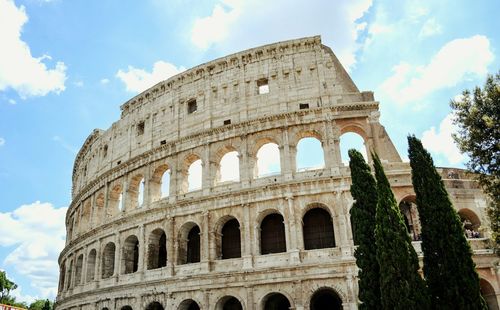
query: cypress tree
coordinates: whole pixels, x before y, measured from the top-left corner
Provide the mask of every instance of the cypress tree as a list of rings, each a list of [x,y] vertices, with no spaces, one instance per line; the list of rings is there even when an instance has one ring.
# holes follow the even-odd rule
[[[424,275],[428,284],[432,304],[435,309],[488,309],[480,293],[480,287],[479,280],[471,254],[471,249],[465,237],[461,221],[450,200],[441,178],[434,166],[431,156],[423,147],[421,141],[413,136],[408,136],[409,154],[413,185],[416,195],[416,201],[422,229],[422,249],[424,253]]]
[[[350,212],[354,242],[357,246],[354,255],[356,259],[356,263],[360,270],[358,275],[359,281],[359,299],[362,303],[359,305],[359,309],[381,309],[379,276],[380,278],[379,267],[376,255],[376,248],[374,232],[375,228],[375,218],[377,202],[377,193],[375,180],[371,173],[370,168],[364,159],[361,153],[353,149],[348,152],[350,159],[349,165],[350,167],[352,184],[350,188],[351,194],[355,201]]]
[[[380,269],[380,287],[381,293],[382,309],[429,309],[430,305],[428,292],[424,282],[418,272],[419,268],[418,258],[406,229],[402,215],[398,207],[389,183],[377,154],[373,154],[375,172],[377,183],[378,201],[376,211],[376,223],[375,234],[377,250],[377,258]]]

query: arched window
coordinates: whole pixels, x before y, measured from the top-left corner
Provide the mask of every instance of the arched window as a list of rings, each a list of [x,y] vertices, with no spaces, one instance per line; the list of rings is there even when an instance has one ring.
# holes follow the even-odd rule
[[[165,267],[167,262],[166,236],[165,232],[160,228],[154,230],[151,234],[149,238],[148,247],[148,269],[155,269]]]
[[[220,163],[220,182],[233,181],[238,182],[240,177],[239,174],[239,159],[237,151],[232,151],[227,153],[221,158]]]
[[[232,296],[225,296],[218,301],[215,308],[217,310],[242,310],[243,308],[239,300],[236,298]]]
[[[291,308],[290,302],[289,301],[287,297],[282,294],[278,293],[272,293],[265,297],[263,301],[264,305],[262,309],[269,310],[287,310]],[[330,308],[326,308],[324,309],[328,309]]]
[[[105,203],[105,199],[104,192],[103,194],[102,192],[98,194],[95,201],[95,206],[96,206],[94,214],[94,226],[97,226],[97,224],[101,224],[105,215],[104,210]]]
[[[192,163],[191,164],[188,169],[188,191],[193,191],[201,189],[202,185],[202,162],[200,158]]]
[[[313,295],[310,302],[310,310],[321,310],[325,309],[338,310],[343,310],[342,301],[336,292],[331,289],[323,288],[316,291]]]
[[[480,288],[481,294],[484,299],[487,303],[488,309],[499,309],[499,306],[497,301],[497,297],[494,289],[492,285],[486,280],[482,278],[480,280]]]
[[[107,243],[103,251],[102,260],[102,278],[105,279],[110,277],[113,276],[114,272],[115,258],[115,244],[111,242]]]
[[[404,220],[407,231],[413,241],[417,241],[421,240],[421,226],[417,206],[415,203],[415,198],[414,196],[408,197],[402,200],[399,205],[399,208],[403,216],[403,220]]]
[[[359,134],[352,132],[348,132],[340,135],[340,146],[342,163],[347,166],[349,165],[349,161],[348,150],[351,149],[355,149],[359,151],[367,162],[367,153],[364,140]]]
[[[138,269],[139,247],[139,243],[138,239],[134,234],[126,238],[123,246],[122,257],[122,264],[123,274],[135,273]]]
[[[184,300],[179,306],[179,310],[200,310],[200,308],[199,306],[194,300],[190,299],[188,300]]]
[[[121,184],[118,184],[114,186],[109,194],[109,205],[107,209],[108,211],[107,217],[112,216],[116,214],[119,211],[123,210],[123,199],[122,188]]]
[[[241,257],[241,248],[240,227],[239,222],[235,219],[231,219],[225,223],[221,231],[222,236],[221,245],[222,243],[221,250],[221,258],[224,259],[237,258]]]
[[[301,171],[310,170],[320,169],[324,168],[324,152],[320,141],[316,138],[310,137],[306,137],[308,138],[303,138],[298,142],[297,146],[296,163],[297,171]]]
[[[75,270],[75,284],[78,285],[82,283],[82,278],[83,260],[83,254],[80,254],[77,259],[76,261]]]
[[[306,250],[314,249],[327,248],[335,247],[335,242],[332,218],[329,213],[325,210],[321,208],[315,208],[310,210],[304,215],[303,220],[303,230],[304,246]]]
[[[60,269],[60,273],[59,288],[59,292],[62,292],[65,288],[65,282],[66,270],[66,266],[65,262],[66,261],[62,262]]]
[[[261,251],[262,255],[266,254],[275,253],[286,252],[286,243],[284,221],[283,217],[279,214],[274,213],[266,216],[262,221],[260,226],[261,232],[260,231]]]
[[[149,182],[149,192],[151,197],[151,201],[158,201],[158,200],[169,196],[170,186],[170,179],[171,171],[167,164],[162,164],[155,169]]]
[[[86,281],[93,281],[95,278],[95,271],[96,255],[96,251],[97,250],[93,249],[89,252],[87,259],[87,270]]]
[[[146,308],[146,310],[164,310],[164,308],[161,303],[157,302],[151,302]]]
[[[479,218],[475,213],[475,212],[469,209],[465,208],[458,210],[458,215],[460,216],[466,237],[470,239],[475,238],[480,238],[481,234],[479,230],[481,223]]]
[[[145,192],[144,187],[145,189],[145,182],[143,178],[139,183],[138,196],[138,207],[141,207],[144,203],[144,198]]]
[[[161,191],[160,197],[163,198],[167,197],[169,196],[170,188],[170,179],[171,173],[170,168],[163,173],[163,174],[161,178]]]
[[[73,264],[73,260],[71,260],[69,261],[68,274],[67,287],[65,288],[69,289],[71,287],[72,283],[71,284],[72,280],[72,274]]]
[[[145,182],[144,178],[142,174],[138,174],[140,175],[135,175],[131,180],[129,185],[128,194],[128,207],[131,209],[137,208],[142,206],[144,202],[144,198],[145,192],[144,190]]]
[[[179,233],[178,264],[186,264],[200,262],[200,229],[194,222],[189,222],[182,226]]]
[[[256,177],[264,177],[281,173],[280,160],[280,153],[278,145],[274,143],[267,143],[260,147],[257,153]]]
[[[125,306],[121,307],[121,310],[133,310],[132,307],[127,305],[128,306]]]

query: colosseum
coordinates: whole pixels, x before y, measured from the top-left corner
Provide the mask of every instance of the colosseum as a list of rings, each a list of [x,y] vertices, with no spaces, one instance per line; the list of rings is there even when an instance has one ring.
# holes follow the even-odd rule
[[[67,238],[65,247],[59,257],[60,277],[56,306],[58,310],[204,309],[357,309],[357,274],[349,213],[353,200],[350,194],[350,171],[341,157],[340,147],[344,134],[350,133],[359,136],[368,150],[375,150],[381,157],[416,249],[420,256],[419,225],[409,163],[402,161],[379,119],[379,105],[371,91],[360,92],[330,48],[322,44],[319,35],[257,47],[211,61],[188,70],[159,83],[123,104],[120,119],[107,130],[94,129],[77,154],[73,171],[72,201],[66,216]],[[496,256],[490,246],[485,213],[486,199],[476,183],[462,169],[439,168],[451,198],[461,218],[473,249],[483,295],[492,309],[496,309],[500,298],[499,273]],[[307,166],[296,159],[302,156],[319,156],[321,165]],[[265,168],[272,156],[277,163],[272,169]]]

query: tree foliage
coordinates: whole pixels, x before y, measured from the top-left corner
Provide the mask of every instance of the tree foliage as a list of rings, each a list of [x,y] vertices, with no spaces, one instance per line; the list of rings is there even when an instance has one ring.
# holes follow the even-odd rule
[[[47,299],[38,299],[31,303],[29,307],[29,310],[52,310],[53,308],[53,303]]]
[[[350,159],[349,163],[351,174],[352,184],[350,189],[351,194],[355,201],[350,211],[354,242],[357,246],[354,255],[356,259],[356,263],[360,270],[358,275],[359,281],[359,299],[362,303],[359,305],[359,309],[381,309],[379,276],[380,276],[376,250],[375,238],[374,234],[375,228],[375,220],[377,201],[377,192],[375,180],[371,173],[370,168],[364,159],[361,153],[353,149],[348,152]]]
[[[406,310],[417,309],[429,309],[430,305],[428,292],[425,283],[419,274],[419,264],[417,255],[412,245],[401,213],[398,207],[389,183],[379,159],[377,155],[373,154],[378,196],[378,201],[376,211],[376,221],[375,234],[377,250],[377,258],[380,268],[380,287],[381,293],[382,309],[402,309]]]
[[[480,184],[491,199],[488,210],[493,237],[496,243],[498,249],[500,246],[500,70],[495,76],[489,75],[483,88],[477,87],[472,92],[465,90],[460,100],[452,100],[450,104],[454,111],[454,122],[459,128],[458,133],[453,136],[457,143],[460,150],[468,155],[469,159],[467,166],[469,170],[475,173]]]
[[[6,302],[12,302],[12,298],[10,295],[11,291],[16,289],[17,288],[17,284],[8,279],[6,274],[5,271],[0,271],[0,303],[9,304],[11,304]]]
[[[466,239],[460,219],[449,198],[441,177],[435,168],[431,156],[424,148],[420,140],[413,136],[409,136],[409,157],[412,170],[412,178],[421,225],[422,248],[424,255],[424,275],[428,285],[433,307],[437,309],[487,309],[480,292],[479,278],[476,272],[470,247]]]

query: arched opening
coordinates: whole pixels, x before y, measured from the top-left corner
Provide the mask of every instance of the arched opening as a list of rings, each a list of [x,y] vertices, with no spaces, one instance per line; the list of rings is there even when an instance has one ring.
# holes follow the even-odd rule
[[[113,276],[114,272],[115,258],[115,244],[112,242],[108,242],[110,243],[107,243],[103,251],[102,260],[102,278],[105,279],[110,277]]]
[[[221,258],[224,259],[237,258],[241,257],[241,246],[240,227],[239,222],[235,219],[231,219],[225,223],[221,231]]]
[[[72,283],[72,277],[73,261],[71,260],[69,261],[68,274],[67,287],[65,288],[69,289],[71,287]]]
[[[109,217],[114,215],[118,212],[122,210],[123,210],[123,196],[121,183],[113,187],[109,194],[109,204],[107,210],[107,216]]]
[[[126,238],[123,246],[122,257],[122,269],[124,274],[134,273],[138,270],[139,248],[139,243],[138,239],[134,234]]]
[[[164,310],[164,308],[161,303],[157,302],[151,302],[146,308],[146,310]]]
[[[163,174],[161,178],[160,193],[160,197],[163,198],[167,197],[169,196],[170,188],[170,181],[171,173],[170,168],[163,173]]]
[[[499,306],[497,301],[497,297],[494,289],[492,285],[486,280],[481,278],[480,281],[480,288],[481,294],[486,302],[488,307],[488,309],[492,310],[495,309],[499,309]]]
[[[187,175],[188,185],[188,191],[195,191],[201,189],[202,185],[202,163],[201,159],[199,159],[193,162],[189,167],[187,172],[188,176]]]
[[[83,254],[80,254],[77,259],[76,261],[75,270],[75,284],[78,285],[82,283],[82,279],[83,261]]]
[[[281,173],[280,160],[280,155],[279,146],[274,143],[267,143],[262,146],[258,149],[256,156],[257,157],[256,172],[255,174],[257,178],[264,177],[279,174]]]
[[[316,291],[313,295],[310,302],[310,310],[322,310],[324,309],[339,310],[343,309],[342,302],[341,298],[338,295],[333,289],[323,288]]]
[[[296,171],[303,171],[319,169],[324,169],[324,152],[322,146],[321,141],[316,138],[312,137],[307,137],[300,140],[297,145],[296,164]]]
[[[149,182],[149,190],[151,197],[151,201],[158,201],[158,200],[169,196],[170,186],[170,181],[171,171],[167,164],[162,164],[155,169]]]
[[[59,290],[59,292],[63,291],[65,287],[65,283],[66,269],[66,265],[64,261],[61,265],[60,270]]]
[[[200,262],[200,228],[195,224],[191,222],[184,225],[181,229],[179,239],[179,243],[178,264],[184,264],[195,263]]]
[[[190,299],[189,300],[185,300],[180,304],[178,309],[181,310],[200,310],[200,308],[199,306],[194,300]]]
[[[326,248],[330,248],[335,247],[335,240],[333,227],[333,223],[331,215],[325,210],[321,208],[314,208],[308,211],[307,211],[303,218],[303,230],[304,246],[306,250]]]
[[[216,305],[215,309],[218,310],[242,310],[243,308],[239,300],[236,298],[232,296],[226,296],[222,298],[221,298]]]
[[[121,307],[121,310],[132,310],[132,307],[127,305],[128,306],[125,306]]]
[[[226,182],[231,181],[236,182],[240,180],[239,171],[239,155],[237,151],[232,151],[227,153],[222,157],[220,161],[220,165],[219,169],[220,177],[219,182]]]
[[[278,293],[271,293],[264,298],[263,303],[263,309],[268,310],[289,310],[291,306],[289,301],[287,297],[282,294]],[[328,307],[324,309],[329,309]]]
[[[481,225],[481,223],[479,217],[472,210],[465,208],[460,210],[459,209],[458,213],[462,222],[462,223],[466,237],[470,239],[474,238],[478,238],[482,237],[480,232],[479,229]]]
[[[415,196],[405,198],[400,202],[399,207],[403,217],[407,231],[413,241],[421,241],[421,226],[417,206],[415,203]]]
[[[87,257],[87,270],[86,281],[93,281],[95,278],[95,272],[96,254],[96,250],[94,249],[92,249],[89,253]]]
[[[154,230],[151,234],[149,238],[148,245],[148,269],[155,269],[165,267],[167,262],[166,236],[165,232],[160,228]]]
[[[142,206],[144,202],[144,197],[145,193],[144,189],[145,185],[145,180],[142,174],[138,174],[140,175],[136,175],[131,179],[128,190],[128,206],[130,209],[134,209]]]
[[[95,201],[95,206],[96,206],[94,214],[94,226],[98,226],[95,224],[101,224],[105,215],[104,212],[105,200],[105,196],[102,192],[98,194]]]
[[[366,161],[368,161],[367,153],[366,149],[365,142],[362,136],[356,133],[352,132],[348,132],[340,135],[340,146],[341,158],[342,162],[345,166],[349,166],[349,162],[348,149],[355,149],[361,153]]]
[[[83,204],[81,218],[81,223],[80,230],[82,233],[88,230],[89,226],[90,226],[91,214],[91,210],[92,208],[90,199],[87,199]]]
[[[260,227],[260,233],[261,255],[276,253],[286,252],[286,242],[284,220],[281,214],[274,213],[266,216],[262,221]]]

